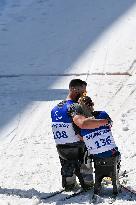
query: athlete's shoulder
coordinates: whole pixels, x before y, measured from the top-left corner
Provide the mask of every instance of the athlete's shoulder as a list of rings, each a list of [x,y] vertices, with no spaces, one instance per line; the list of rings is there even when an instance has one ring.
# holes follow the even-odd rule
[[[52,110],[54,110],[54,109],[63,107],[66,102],[66,100],[65,102],[64,100],[60,102],[53,107]]]
[[[109,116],[106,111],[94,111],[93,113],[94,117],[96,117],[97,119],[97,117],[101,119],[107,119]]]
[[[66,103],[66,100],[64,100],[60,102],[56,105],[59,107],[63,107]]]

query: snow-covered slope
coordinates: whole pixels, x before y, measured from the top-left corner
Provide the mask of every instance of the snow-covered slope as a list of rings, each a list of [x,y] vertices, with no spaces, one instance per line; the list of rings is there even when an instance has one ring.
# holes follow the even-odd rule
[[[51,127],[50,110],[55,104],[66,97],[68,90],[68,83],[73,78],[80,78],[86,80],[88,84],[88,93],[94,100],[96,109],[108,111],[114,121],[113,132],[117,143],[122,154],[122,170],[127,170],[128,174],[127,185],[136,190],[136,153],[135,149],[136,145],[135,139],[136,99],[136,47],[135,30],[136,6],[134,0],[122,0],[118,1],[110,0],[103,1],[84,0],[66,1],[60,0],[56,1],[52,0],[1,0],[0,3],[0,205],[37,205],[48,204],[39,200],[39,196],[58,190],[61,186],[60,166],[58,157],[51,131]],[[135,197],[129,201],[129,195],[124,196],[114,203],[126,205],[136,204]],[[82,198],[70,200],[67,204],[89,204],[89,196],[82,196]],[[58,204],[55,200],[47,203]]]

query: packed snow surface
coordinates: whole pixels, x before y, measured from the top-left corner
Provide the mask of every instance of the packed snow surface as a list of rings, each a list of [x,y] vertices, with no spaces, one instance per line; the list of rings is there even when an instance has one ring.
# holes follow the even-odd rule
[[[112,129],[116,143],[118,146],[122,156],[121,167],[121,171],[127,170],[128,176],[125,180],[126,186],[136,191],[136,128],[135,124],[136,114],[136,40],[136,26],[135,22],[136,16],[136,2],[133,0],[121,0],[117,1],[111,0],[74,0],[65,1],[61,0],[1,0],[0,3],[0,205],[30,205],[59,204],[89,204],[91,194],[87,193],[63,202],[59,201],[64,194],[58,196],[47,201],[40,200],[40,196],[46,196],[52,192],[61,189],[61,183],[60,164],[51,130],[51,125],[50,112],[54,105],[66,98],[68,91],[68,85],[70,80],[74,78],[80,78],[87,81],[88,85],[87,89],[95,104],[95,110],[104,110],[108,112],[114,122]],[[114,203],[116,205],[136,205],[136,197],[127,192],[122,192]],[[104,198],[103,204],[108,205],[108,198]]]

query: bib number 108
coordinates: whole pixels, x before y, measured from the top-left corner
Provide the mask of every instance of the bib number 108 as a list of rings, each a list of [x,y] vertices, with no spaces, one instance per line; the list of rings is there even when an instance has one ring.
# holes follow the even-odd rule
[[[66,132],[67,131],[63,131],[59,132],[61,131],[57,131],[54,133],[53,131],[54,136],[54,140],[55,139],[68,138],[68,136]]]

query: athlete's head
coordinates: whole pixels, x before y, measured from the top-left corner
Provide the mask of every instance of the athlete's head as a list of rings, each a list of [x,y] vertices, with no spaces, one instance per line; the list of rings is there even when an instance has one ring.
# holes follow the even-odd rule
[[[78,103],[85,108],[89,110],[87,111],[89,111],[93,112],[94,110],[94,103],[90,97],[88,96],[83,96],[79,98]]]
[[[87,83],[84,81],[80,79],[74,79],[70,81],[69,85],[69,89],[70,93],[76,102],[77,100],[78,102],[78,100],[80,97],[85,95],[86,93],[86,89]]]

